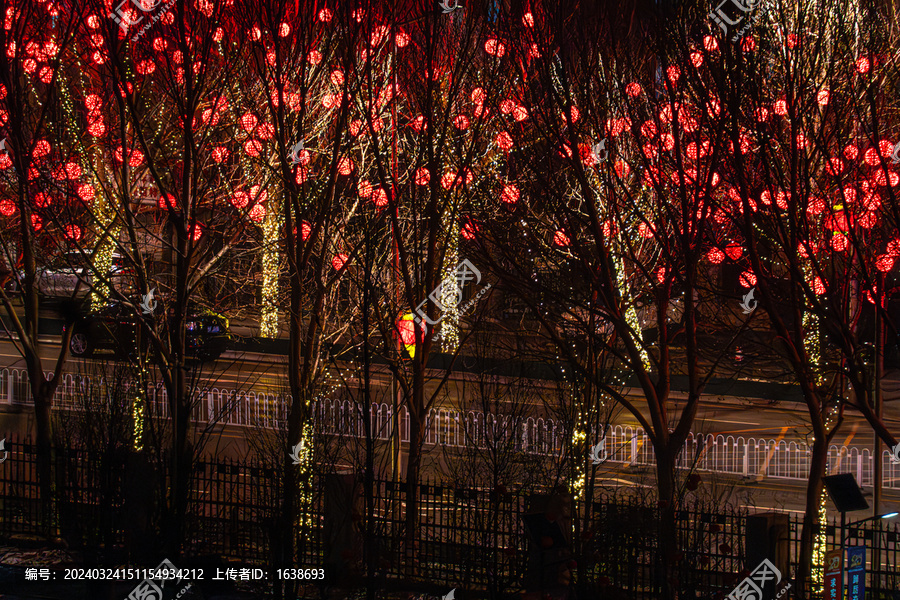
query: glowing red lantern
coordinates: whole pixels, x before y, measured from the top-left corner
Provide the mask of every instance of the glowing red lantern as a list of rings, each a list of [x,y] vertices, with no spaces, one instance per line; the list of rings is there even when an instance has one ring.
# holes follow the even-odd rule
[[[342,175],[346,176],[350,174],[354,169],[354,164],[350,158],[346,157],[341,157],[338,162],[338,172]]]
[[[428,169],[424,167],[420,167],[422,168],[417,169],[415,176],[415,181],[416,185],[423,186],[427,185],[430,180],[430,173]]]
[[[467,240],[471,240],[475,238],[480,228],[477,224],[471,221],[467,221],[463,226],[460,233],[463,238]]]
[[[454,185],[457,180],[457,173],[453,171],[449,171],[443,175],[441,179],[441,184],[444,189],[448,190]]]
[[[72,241],[79,241],[82,237],[82,230],[80,226],[76,225],[67,225],[64,230],[64,234],[66,238]]]
[[[249,210],[248,217],[254,222],[258,223],[262,222],[266,214],[266,210],[265,205],[261,204],[256,204]]]
[[[8,199],[2,199],[0,202],[0,213],[4,216],[11,216],[16,212],[17,208],[14,202]]]
[[[816,295],[824,295],[826,291],[826,287],[821,277],[816,276],[814,279],[812,287],[813,291]]]
[[[308,239],[311,233],[312,229],[311,225],[307,222],[303,221],[301,225],[301,236],[304,241]]]
[[[163,209],[173,210],[176,206],[176,201],[175,197],[171,194],[165,194],[160,196],[158,200],[158,208]]]
[[[833,249],[838,252],[843,252],[848,248],[849,244],[849,238],[841,232],[835,232],[832,237],[830,244]]]
[[[35,145],[33,152],[33,156],[36,158],[41,158],[47,156],[50,152],[51,147],[49,143],[45,140],[39,140]]]
[[[245,153],[250,156],[255,157],[259,156],[263,148],[262,142],[258,140],[254,139],[250,139],[245,142],[243,146]]]
[[[212,154],[213,160],[217,163],[221,163],[228,159],[230,152],[227,147],[223,146],[218,146],[212,149]]]
[[[255,129],[258,123],[257,117],[251,113],[245,113],[240,119],[239,121],[242,128],[245,131],[249,133]]]
[[[570,238],[561,230],[559,230],[554,233],[553,243],[558,246],[562,247],[566,247],[570,245]]]
[[[745,288],[750,288],[754,287],[757,283],[757,278],[755,274],[750,271],[745,271],[741,273],[739,279],[740,285]]]
[[[250,199],[249,195],[246,191],[240,190],[236,191],[229,201],[233,206],[239,210],[246,208],[249,204]]]
[[[498,133],[495,137],[495,143],[503,150],[508,152],[513,147],[513,141],[512,136],[507,132],[503,131]]]
[[[192,241],[196,242],[200,240],[203,234],[203,225],[200,223],[196,223],[189,229],[189,235]]]
[[[725,254],[721,250],[717,248],[712,248],[707,252],[707,257],[711,263],[716,264],[722,263],[725,258]]]
[[[895,257],[888,255],[881,255],[877,257],[876,266],[877,270],[883,273],[890,271],[894,267]]]
[[[331,262],[332,267],[336,270],[342,269],[349,259],[349,255],[341,253],[336,255],[335,255]]]
[[[453,121],[455,127],[460,130],[465,130],[469,127],[470,123],[469,119],[466,115],[460,114],[455,117]]]
[[[516,185],[508,184],[503,186],[501,197],[501,201],[508,204],[515,204],[518,200],[520,195],[519,190]]]
[[[742,256],[743,252],[743,248],[739,244],[735,243],[729,243],[725,249],[725,253],[731,260],[736,261]]]
[[[680,68],[676,66],[671,66],[667,68],[667,77],[671,83],[673,85],[677,84],[681,74]]]
[[[387,192],[381,188],[377,188],[372,193],[372,199],[376,207],[380,209],[388,205],[388,201],[389,203]]]

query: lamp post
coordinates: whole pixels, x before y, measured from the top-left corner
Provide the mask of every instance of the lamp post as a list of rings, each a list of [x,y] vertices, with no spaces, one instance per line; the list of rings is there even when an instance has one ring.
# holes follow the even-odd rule
[[[900,516],[900,512],[891,512],[855,521],[845,525],[845,513],[842,513],[841,534],[841,544],[843,548],[847,536],[845,534],[845,527],[851,527],[869,521],[889,519]]]

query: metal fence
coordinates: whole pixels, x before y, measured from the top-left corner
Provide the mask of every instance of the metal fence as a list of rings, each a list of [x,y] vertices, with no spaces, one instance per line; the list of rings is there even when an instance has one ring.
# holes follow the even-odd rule
[[[441,408],[429,410],[426,422],[424,445],[452,448],[478,447],[484,449],[489,441],[511,443],[523,453],[552,457],[561,456],[572,433],[563,421],[547,417],[514,418],[510,416]],[[749,477],[806,480],[813,450],[806,442],[714,434],[691,433],[679,458],[679,467]],[[194,422],[249,427],[280,428],[285,425],[290,403],[290,396],[263,391],[204,388],[196,390],[192,416]],[[317,430],[329,435],[361,438],[365,436],[364,417],[361,404],[349,399],[325,399],[312,402]],[[606,432],[606,446],[610,463],[631,466],[653,466],[656,459],[649,438],[641,428],[615,425]],[[830,445],[828,456],[828,472],[852,472],[861,486],[873,486],[874,459],[869,448]],[[4,368],[0,372],[0,402],[18,404],[30,402],[30,385],[24,370]],[[77,410],[92,381],[86,376],[65,374],[53,398],[56,409]],[[371,431],[378,440],[389,440],[393,425],[393,407],[386,403],[373,403],[370,408]],[[883,488],[900,489],[900,463],[893,462],[891,451],[883,450],[882,457]],[[169,409],[166,389],[158,383],[147,390],[152,414],[168,419]],[[409,443],[409,417],[406,407],[400,406],[398,416],[401,442]],[[588,440],[600,440],[601,432],[590,432]]]
[[[371,516],[367,518],[361,481],[353,476],[317,475],[297,520],[302,552],[296,562],[298,567],[336,569],[335,556],[340,557],[349,579],[362,571],[363,539],[373,548],[375,575],[382,581],[403,581],[407,584],[482,591],[475,597],[495,597],[524,588],[531,543],[525,516],[541,515],[558,524],[566,538],[567,554],[578,562],[570,571],[588,597],[624,597],[646,600],[659,598],[659,507],[650,500],[618,496],[597,496],[589,502],[577,499],[551,520],[550,509],[530,505],[539,489],[471,488],[444,481],[429,481],[420,486],[420,525],[410,538],[404,524],[404,482],[373,481]],[[201,556],[264,565],[269,557],[281,491],[278,467],[255,461],[224,460],[199,463],[193,476],[184,559]],[[128,452],[118,451],[103,453],[81,449],[60,449],[56,456],[64,489],[60,525],[64,537],[86,540],[85,546],[123,547],[128,543],[131,511],[126,505]],[[676,510],[676,540],[680,555],[673,574],[676,586],[698,598],[723,598],[754,565],[745,564],[746,510],[692,503]],[[29,439],[13,439],[10,456],[0,471],[0,537],[42,532],[35,472],[36,450]],[[893,599],[900,590],[900,531],[896,524],[872,522],[848,530],[849,540],[880,549],[877,565],[868,554],[870,598]],[[790,517],[789,556],[795,573],[800,521]],[[839,528],[833,520],[823,529],[825,548],[832,549],[840,540]],[[329,533],[328,521],[348,523],[337,536]],[[153,471],[165,480],[165,459]],[[351,499],[340,508],[333,498]]]

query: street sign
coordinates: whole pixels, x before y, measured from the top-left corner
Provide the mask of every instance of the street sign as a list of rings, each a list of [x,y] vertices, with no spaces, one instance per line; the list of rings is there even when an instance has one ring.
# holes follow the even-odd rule
[[[865,600],[865,558],[866,550],[865,546],[847,547],[848,594],[848,600]]]
[[[838,549],[825,552],[824,563],[824,579],[825,589],[824,600],[843,600],[842,569],[842,563],[843,553],[841,549]]]

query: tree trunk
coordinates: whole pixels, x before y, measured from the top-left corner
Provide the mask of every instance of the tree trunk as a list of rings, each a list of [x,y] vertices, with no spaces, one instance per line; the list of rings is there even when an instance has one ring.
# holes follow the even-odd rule
[[[35,417],[38,472],[38,480],[40,492],[41,514],[43,530],[48,539],[56,535],[56,487],[54,483],[54,474],[55,458],[54,453],[51,409],[52,403],[52,395],[47,396],[47,382],[32,382]]]
[[[167,542],[168,558],[174,562],[180,557],[185,531],[186,516],[188,510],[193,450],[189,437],[190,425],[190,399],[187,392],[186,376],[185,371],[180,365],[183,361],[177,361],[173,373],[173,388],[170,392],[170,408],[173,418],[173,454],[171,459],[172,473],[170,480],[171,485],[169,531]],[[184,334],[182,323],[181,332],[182,339]]]
[[[816,437],[813,446],[807,489],[805,510],[802,531],[797,573],[796,575],[798,594],[800,598],[812,597],[811,581],[813,552],[816,535],[819,524],[819,512],[820,500],[823,488],[823,477],[826,471],[827,464],[828,440],[824,437]]]
[[[657,461],[657,479],[659,506],[659,534],[657,570],[657,577],[660,593],[659,598],[663,600],[673,600],[676,596],[674,587],[671,583],[674,574],[673,568],[678,550],[677,532],[675,520],[676,513],[675,508],[676,491],[675,472],[675,453],[670,450],[665,443],[654,444],[654,449]]]
[[[410,433],[406,479],[406,507],[405,520],[407,545],[406,550],[407,566],[411,568],[416,565],[411,559],[416,556],[415,540],[417,539],[418,520],[418,501],[421,460],[421,450],[424,438],[427,415],[425,414],[423,398],[424,393],[421,369],[416,369],[414,380],[413,399],[410,413]]]

